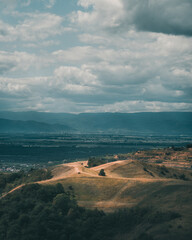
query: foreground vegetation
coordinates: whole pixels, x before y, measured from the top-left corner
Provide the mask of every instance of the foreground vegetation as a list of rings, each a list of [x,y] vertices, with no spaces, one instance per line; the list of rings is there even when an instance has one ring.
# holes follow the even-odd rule
[[[5,173],[0,174],[0,184],[2,196],[0,200],[0,239],[7,240],[50,240],[54,239],[63,240],[128,240],[163,240],[167,239],[172,240],[186,240],[191,239],[191,228],[192,220],[191,211],[192,183],[191,160],[192,148],[178,149],[169,148],[144,151],[139,151],[133,154],[118,156],[120,155],[109,156],[98,158],[90,158],[87,165],[87,161],[80,161],[59,165],[52,169],[52,171],[46,169],[36,170],[32,169],[28,172],[21,171],[13,174]],[[13,187],[20,185],[17,189]],[[120,158],[126,158],[121,161]],[[104,162],[106,164],[99,166]]]
[[[14,188],[15,187],[20,185],[23,184],[39,181],[49,179],[53,176],[52,175],[50,169],[32,169],[28,172],[20,171],[16,173],[0,173],[0,195],[1,195],[5,192],[7,192]]]
[[[109,240],[114,239],[120,235],[127,234],[144,222],[152,225],[160,224],[181,217],[178,213],[172,212],[166,212],[156,211],[151,208],[133,208],[129,210],[120,210],[114,213],[106,214],[102,211],[94,210],[87,210],[78,206],[74,198],[72,189],[64,190],[63,186],[59,183],[54,186],[44,186],[37,184],[33,184],[27,185],[0,200],[0,239],[7,240],[50,240],[54,239],[63,240]],[[146,239],[151,240],[154,238],[145,232],[144,231],[135,239]]]

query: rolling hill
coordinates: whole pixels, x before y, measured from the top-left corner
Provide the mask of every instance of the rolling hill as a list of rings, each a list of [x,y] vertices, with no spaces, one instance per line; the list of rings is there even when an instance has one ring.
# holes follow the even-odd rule
[[[162,224],[160,219],[155,219],[156,224],[149,224],[147,220],[143,222],[137,227],[138,234],[135,231],[130,234],[121,236],[121,239],[134,239],[138,236],[139,233],[145,232],[156,239],[188,239],[191,234],[191,226],[192,220],[191,209],[192,205],[190,200],[192,196],[192,172],[189,170],[165,167],[161,165],[144,163],[136,160],[124,160],[109,163],[91,168],[86,167],[87,162],[80,162],[61,165],[53,170],[54,177],[53,179],[44,181],[44,184],[51,184],[62,183],[65,189],[69,188],[71,186],[74,190],[79,205],[86,208],[93,209],[97,208],[108,212],[112,212],[116,209],[137,207],[144,208],[150,208],[160,212],[163,211],[167,212],[172,211],[180,215],[181,217],[173,220],[169,220]],[[98,174],[101,169],[104,169],[106,176],[104,177],[99,176]],[[186,178],[182,178],[183,174]],[[149,213],[149,218],[151,217]]]
[[[124,160],[118,160],[100,165],[95,167],[87,168],[87,161],[74,162],[63,164],[56,166],[52,169],[52,178],[45,180],[36,182],[44,186],[56,186],[58,183],[63,185],[64,189],[70,189],[74,194],[79,206],[93,210],[96,208],[105,212],[113,212],[119,209],[133,209],[137,208],[142,209],[147,209],[140,222],[136,224],[132,232],[125,232],[110,239],[116,240],[120,239],[124,240],[128,239],[132,240],[137,239],[156,239],[160,240],[169,239],[190,239],[192,219],[191,209],[192,187],[192,171],[183,167],[166,167],[162,164],[153,162],[146,162],[146,158],[138,160],[130,159]],[[14,192],[25,187],[21,185],[7,194],[10,195]],[[178,156],[184,155],[184,149],[181,153],[172,151],[172,155],[178,154]],[[98,176],[101,169],[105,172],[106,176]],[[191,156],[192,149],[190,148],[185,150]],[[184,161],[190,161],[188,157]],[[165,153],[169,150],[164,149]],[[174,158],[175,165],[177,160]],[[167,161],[166,158],[161,160]],[[160,151],[162,155],[163,150]],[[148,151],[145,153],[149,155]]]

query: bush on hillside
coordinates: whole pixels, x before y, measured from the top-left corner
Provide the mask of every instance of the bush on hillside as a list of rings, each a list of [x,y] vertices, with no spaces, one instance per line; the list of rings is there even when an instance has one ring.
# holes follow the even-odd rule
[[[99,173],[99,176],[106,176],[104,169],[101,169]]]

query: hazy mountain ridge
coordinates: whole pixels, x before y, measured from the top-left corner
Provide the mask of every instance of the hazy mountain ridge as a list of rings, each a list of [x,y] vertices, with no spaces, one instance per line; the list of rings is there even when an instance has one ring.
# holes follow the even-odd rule
[[[28,121],[14,120],[4,119],[0,118],[0,132],[3,133],[40,133],[47,132],[45,133],[58,132],[68,132],[71,130],[70,127],[63,125],[55,124],[51,124],[33,121]]]
[[[30,112],[0,112],[0,118],[12,120],[23,121],[34,121],[43,123],[48,124],[57,124],[61,125],[53,128],[60,132],[64,124],[67,130],[67,126],[81,133],[105,133],[146,134],[187,134],[192,135],[192,112],[160,112],[156,113],[152,112],[142,113],[83,113],[79,114],[59,113]]]

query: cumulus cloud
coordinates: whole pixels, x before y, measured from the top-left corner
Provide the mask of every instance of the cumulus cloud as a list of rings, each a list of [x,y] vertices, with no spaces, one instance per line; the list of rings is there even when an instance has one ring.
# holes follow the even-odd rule
[[[16,39],[14,32],[14,27],[10,26],[12,25],[7,24],[0,20],[0,41],[2,42],[11,41],[15,41]]]
[[[22,36],[22,40],[27,41],[33,41],[45,39],[50,36],[55,36],[53,35],[61,34],[62,30],[62,17],[53,14],[47,13],[42,14],[44,13],[38,14],[31,14],[29,18],[25,19],[23,23],[16,26],[16,31]]]
[[[56,1],[57,0],[41,0],[43,1],[35,0],[0,0],[1,5],[5,12],[9,12],[14,10],[20,7],[31,7],[29,6],[33,3],[37,5],[38,4],[43,4],[44,7],[50,9],[48,8],[52,8],[55,5]]]
[[[119,0],[104,0],[106,1],[99,0],[95,1],[95,0],[82,0],[78,1],[78,4],[86,9],[91,6],[93,7],[92,11],[86,10],[88,11],[80,11],[74,12],[71,16],[71,21],[77,23],[81,26],[85,26],[91,30],[98,29],[98,27],[103,28],[113,28],[119,26],[120,23],[122,19],[122,16],[124,16],[124,7],[121,1]]]
[[[16,79],[12,79],[2,78],[0,80],[0,93],[7,97],[20,97],[24,96],[26,97],[30,90],[29,89],[27,85],[27,84],[22,83],[18,83]]]
[[[3,12],[0,22],[0,43],[3,51],[0,51],[0,100],[9,109],[13,109],[15,104],[15,110],[31,110],[71,112],[102,111],[132,112],[147,111],[187,111],[191,109],[192,76],[192,42],[190,37],[191,17],[188,13],[191,7],[190,1],[166,0],[161,1],[149,0],[78,0],[77,10],[66,16],[59,15],[57,1],[41,1],[39,11],[31,11],[35,5],[35,1],[23,1],[23,5],[19,7],[19,0],[14,0],[11,8],[16,10],[12,12],[9,22],[7,13]],[[6,1],[2,0],[4,8],[8,9]],[[67,3],[63,1],[64,7]]]
[[[44,3],[47,8],[51,8],[55,5],[56,1],[57,0],[47,0],[49,1],[45,0],[44,1]]]
[[[5,96],[18,97],[25,97],[26,99],[31,96],[37,96],[42,93],[45,94],[44,91],[48,90],[47,89],[46,87],[48,83],[49,79],[48,77],[44,77],[22,78],[11,78],[1,77],[0,80],[0,92],[4,94]]]
[[[94,106],[94,108],[89,107],[89,109],[85,111],[88,112],[130,112],[128,113],[135,112],[159,112],[170,111],[171,108],[173,112],[174,111],[190,111],[192,106],[192,103],[172,103],[168,102],[152,101],[142,101],[138,100],[140,101],[127,101],[117,102],[113,104],[108,104],[101,106]]]
[[[118,56],[119,52],[115,51],[114,49],[106,48],[103,47],[97,48],[90,46],[79,46],[71,48],[70,48],[66,50],[60,50],[53,52],[53,56],[59,60],[57,61],[68,63],[66,62],[75,63],[80,63],[85,62],[83,63],[90,62],[97,62],[112,61],[112,62],[116,61],[116,57]]]
[[[165,0],[161,1],[151,0],[146,0],[142,1],[136,0],[127,0],[129,1],[124,0],[124,3],[127,10],[132,13],[132,17],[131,22],[138,30],[153,32],[158,32],[167,34],[192,36],[192,4],[191,0],[182,0],[184,1],[176,0]],[[129,24],[129,18],[128,21]]]
[[[86,9],[83,11],[78,11],[72,15],[72,21],[78,23],[81,27],[85,26],[92,30],[100,28],[103,29],[108,30],[115,33],[127,31],[133,28],[142,31],[154,32],[177,35],[181,35],[192,36],[192,5],[191,0],[165,0],[161,1],[151,0],[115,0],[111,1],[107,0],[79,0],[78,4]],[[93,9],[89,10],[90,5]]]
[[[20,52],[14,51],[16,52],[10,52],[0,51],[0,75],[7,73],[18,71],[27,71],[33,64],[33,66],[36,65],[37,61],[36,63],[37,57],[33,54],[29,54],[25,52]]]
[[[5,41],[3,42],[20,40],[23,41],[28,41],[30,42],[43,40],[53,36],[62,34],[65,30],[63,26],[62,27],[63,18],[57,15],[49,13],[30,13],[29,12],[23,21],[19,22],[14,26],[6,23],[2,21],[0,21],[0,41]]]
[[[54,82],[51,82],[50,85],[56,89],[58,90],[56,91],[66,92],[74,94],[83,94],[88,95],[93,93],[94,89],[94,87],[98,85],[97,77],[93,74],[87,69],[80,68],[69,66],[62,66],[57,69],[54,71],[55,78]]]
[[[55,75],[59,82],[63,81],[65,83],[75,83],[86,84],[95,85],[96,83],[96,76],[91,73],[88,69],[80,69],[76,67],[69,66],[62,66],[55,70]]]

